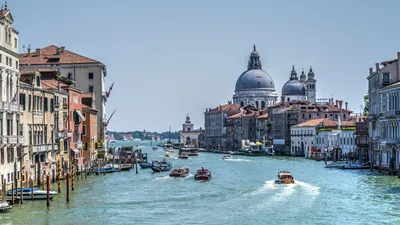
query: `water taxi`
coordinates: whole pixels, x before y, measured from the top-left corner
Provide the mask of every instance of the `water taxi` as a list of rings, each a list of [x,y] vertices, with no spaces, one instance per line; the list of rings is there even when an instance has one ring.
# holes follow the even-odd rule
[[[40,200],[47,199],[47,191],[43,190],[39,190],[38,188],[33,188],[33,199],[36,200]],[[22,191],[24,200],[30,200],[32,199],[31,195],[32,189],[30,188],[23,188]],[[6,193],[7,196],[12,196],[13,192],[15,196],[20,196],[21,194],[21,188],[18,188],[16,192],[16,190],[13,191],[11,190]],[[58,193],[54,191],[49,191],[49,198],[51,199],[58,195]]]
[[[185,167],[180,167],[175,169],[170,173],[170,177],[184,177],[188,176],[189,172],[189,168]]]
[[[212,178],[211,173],[208,169],[203,168],[198,170],[197,171],[195,175],[194,178],[196,180],[206,181],[211,179]]]
[[[294,183],[294,179],[291,173],[289,172],[284,171],[280,171],[279,173],[278,171],[278,181],[277,179],[276,183],[285,184],[292,184]]]
[[[188,154],[184,153],[181,154],[177,157],[180,159],[188,159],[188,157],[189,159]]]
[[[167,162],[164,158],[162,162],[157,161],[153,161],[151,165],[151,169],[155,172],[158,172],[167,171],[171,170],[172,164],[168,162]]]

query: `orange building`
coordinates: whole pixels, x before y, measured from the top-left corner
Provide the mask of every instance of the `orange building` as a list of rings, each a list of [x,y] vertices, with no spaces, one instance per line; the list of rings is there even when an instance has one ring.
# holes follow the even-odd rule
[[[83,155],[84,159],[84,163],[90,166],[93,161],[97,159],[97,152],[95,143],[97,139],[97,115],[98,111],[95,107],[95,99],[94,94],[83,94],[82,97],[83,110],[83,114],[86,119],[83,123],[82,130]]]

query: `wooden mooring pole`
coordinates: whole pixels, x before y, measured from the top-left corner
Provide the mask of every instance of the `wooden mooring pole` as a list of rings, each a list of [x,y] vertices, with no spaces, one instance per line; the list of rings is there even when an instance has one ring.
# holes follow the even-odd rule
[[[69,178],[70,176],[68,172],[67,171],[66,178],[66,199],[68,203],[70,198],[69,193]]]
[[[59,159],[57,162],[57,173],[58,189],[58,193],[61,193],[61,164]]]
[[[46,176],[47,186],[47,205],[49,208],[50,204],[50,192],[49,194],[50,190],[50,179],[49,175]]]

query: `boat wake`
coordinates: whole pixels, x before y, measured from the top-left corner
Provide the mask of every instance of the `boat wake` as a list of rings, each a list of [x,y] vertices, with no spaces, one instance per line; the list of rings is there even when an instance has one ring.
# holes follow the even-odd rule
[[[319,188],[320,190],[320,188],[307,183],[301,181],[295,180],[295,183],[294,184],[300,187],[308,192],[313,195],[319,195],[320,193]]]
[[[164,176],[162,177],[158,177],[151,180],[153,181],[157,181],[171,179],[171,177],[169,176]]]
[[[184,179],[191,178],[195,175],[189,173],[188,176],[184,177],[186,178]]]
[[[252,160],[244,159],[220,159],[225,161],[240,162],[249,162]]]

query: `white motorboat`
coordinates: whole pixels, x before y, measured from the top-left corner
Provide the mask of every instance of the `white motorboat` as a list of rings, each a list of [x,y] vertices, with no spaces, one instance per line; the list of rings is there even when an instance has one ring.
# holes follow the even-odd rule
[[[225,155],[223,155],[222,159],[224,160],[228,159],[232,159],[232,156],[229,154]]]
[[[33,200],[40,200],[47,199],[47,191],[45,190],[40,190],[37,188],[33,188]],[[22,191],[24,200],[30,200],[32,199],[31,194],[32,189],[30,188],[23,188]],[[12,193],[14,192],[15,197],[16,196],[20,196],[21,190],[19,187],[16,193],[15,189],[14,191],[10,191],[7,192],[7,196],[12,196]],[[51,199],[58,195],[58,193],[54,191],[49,191],[49,195],[50,199]]]
[[[168,151],[165,152],[165,157],[170,157],[170,152]]]
[[[2,202],[0,202],[0,212],[5,212],[9,210],[10,209],[12,209],[12,207],[13,206],[9,205],[10,204],[6,201]]]

